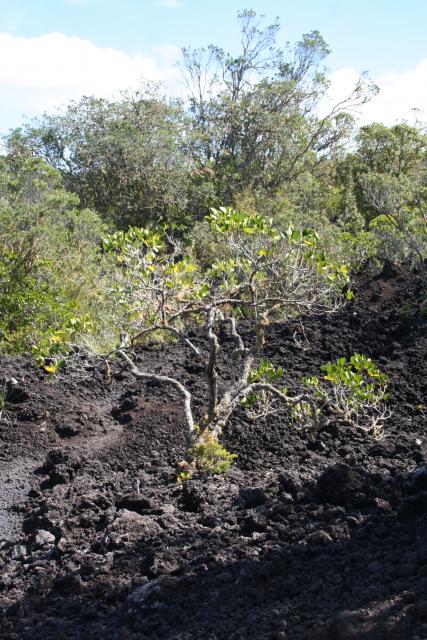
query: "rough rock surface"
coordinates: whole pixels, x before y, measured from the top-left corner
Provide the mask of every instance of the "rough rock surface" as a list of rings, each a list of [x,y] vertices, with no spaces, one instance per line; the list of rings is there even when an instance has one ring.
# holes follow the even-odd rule
[[[353,302],[333,316],[322,316],[270,327],[265,356],[285,368],[287,387],[295,389],[302,374],[315,374],[322,363],[357,351],[370,356],[389,376],[392,414],[382,441],[375,441],[350,429],[329,427],[312,440],[279,415],[249,423],[242,411],[236,414],[223,436],[224,445],[239,456],[226,478],[195,479],[181,488],[175,481],[176,464],[184,455],[186,445],[181,402],[170,389],[137,381],[126,370],[114,369],[111,381],[102,370],[88,368],[85,374],[62,373],[55,381],[35,370],[26,358],[0,357],[0,378],[15,380],[6,418],[0,422],[0,635],[3,640],[100,640],[107,637],[113,640],[242,640],[248,638],[285,640],[392,639],[427,639],[427,347],[425,303],[426,274],[392,267],[379,274],[367,272],[359,278]],[[205,382],[187,350],[177,345],[142,348],[138,358],[149,369],[178,376],[193,392],[198,416],[206,411]],[[231,363],[224,386],[234,377]]]

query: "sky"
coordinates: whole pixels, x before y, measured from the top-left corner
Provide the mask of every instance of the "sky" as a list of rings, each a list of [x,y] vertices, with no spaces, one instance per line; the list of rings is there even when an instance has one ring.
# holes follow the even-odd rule
[[[45,111],[51,112],[84,95],[112,97],[121,89],[137,89],[144,79],[164,82],[166,92],[176,95],[183,90],[179,70],[175,63],[183,46],[199,47],[214,43],[231,52],[236,51],[239,31],[236,17],[239,10],[250,8],[266,16],[265,24],[270,24],[278,16],[282,27],[277,42],[278,46],[299,40],[302,34],[317,28],[333,50],[326,62],[331,83],[331,103],[350,92],[360,74],[366,70],[380,88],[380,94],[358,113],[360,123],[379,121],[389,125],[405,119],[411,123],[418,119],[427,123],[427,0],[265,0],[29,0],[0,0],[0,132],[4,132]]]

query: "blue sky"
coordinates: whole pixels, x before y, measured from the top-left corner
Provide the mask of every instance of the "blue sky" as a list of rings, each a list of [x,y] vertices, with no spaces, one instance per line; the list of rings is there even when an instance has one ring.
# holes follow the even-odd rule
[[[266,24],[279,16],[282,27],[278,42],[295,41],[305,32],[318,28],[333,50],[327,61],[333,83],[333,98],[347,90],[360,72],[367,70],[383,89],[383,97],[373,105],[364,117],[389,120],[408,117],[411,106],[427,110],[427,0],[316,0],[281,1],[272,0],[240,2],[233,0],[82,0],[0,0],[0,131],[19,124],[23,114],[34,115],[45,109],[50,110],[84,93],[107,94],[112,90],[136,85],[142,76],[163,80],[168,88],[176,85],[178,75],[172,64],[183,45],[201,46],[213,43],[232,51],[238,34],[236,15],[238,10],[249,8],[266,15]]]

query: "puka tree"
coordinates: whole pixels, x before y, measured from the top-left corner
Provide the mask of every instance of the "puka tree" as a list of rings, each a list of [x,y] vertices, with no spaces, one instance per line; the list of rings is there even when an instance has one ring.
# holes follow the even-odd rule
[[[217,443],[223,429],[238,406],[253,410],[256,404],[263,415],[278,410],[279,404],[288,410],[292,418],[310,428],[319,422],[319,410],[312,392],[291,395],[278,383],[283,371],[262,359],[267,327],[271,322],[302,314],[334,311],[345,299],[343,292],[348,280],[347,269],[341,265],[329,264],[319,248],[316,233],[309,229],[300,230],[290,227],[285,231],[278,231],[271,221],[259,215],[246,215],[230,208],[223,207],[212,211],[205,219],[211,243],[211,254],[218,256],[206,267],[165,230],[131,228],[126,232],[117,232],[105,240],[104,249],[114,253],[119,265],[116,293],[127,315],[126,331],[116,352],[138,379],[171,385],[182,398],[188,437],[189,452],[197,467],[219,470],[229,454]],[[135,346],[149,335],[161,333],[170,336],[186,345],[194,359],[202,365],[207,383],[206,414],[195,417],[192,405],[192,394],[179,379],[144,370],[143,363],[137,365],[131,357]],[[234,350],[226,352],[236,365],[232,384],[224,385],[219,356],[224,331],[234,343]],[[195,326],[203,329],[205,339],[202,343],[193,338]],[[252,325],[252,331],[241,332],[241,317]]]

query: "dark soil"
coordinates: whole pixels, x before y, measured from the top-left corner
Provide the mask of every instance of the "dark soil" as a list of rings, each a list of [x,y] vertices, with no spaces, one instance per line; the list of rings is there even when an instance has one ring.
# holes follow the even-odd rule
[[[357,351],[370,356],[389,376],[393,415],[380,442],[346,427],[329,426],[314,439],[289,424],[285,414],[250,422],[241,411],[234,417],[222,439],[226,447],[239,456],[226,478],[194,479],[182,488],[176,482],[176,466],[185,454],[186,444],[181,402],[171,389],[137,381],[125,370],[113,369],[111,378],[100,367],[51,379],[33,368],[28,358],[0,358],[0,381],[9,394],[0,425],[0,635],[3,640],[118,639],[228,640],[249,639],[427,639],[427,321],[420,302],[425,292],[425,273],[389,267],[379,274],[365,273],[357,282],[355,300],[335,315],[314,317],[268,328],[266,356],[284,367],[288,386],[295,389],[302,374],[316,373],[322,363]],[[146,368],[176,376],[194,392],[196,412],[205,412],[205,381],[189,352],[176,344],[143,348],[138,357]],[[223,385],[234,377],[231,362]]]

